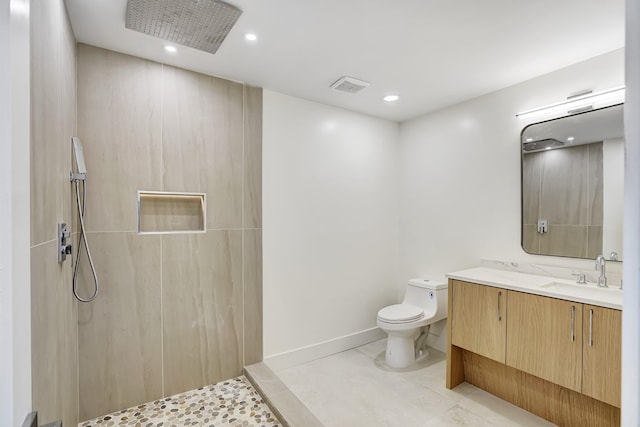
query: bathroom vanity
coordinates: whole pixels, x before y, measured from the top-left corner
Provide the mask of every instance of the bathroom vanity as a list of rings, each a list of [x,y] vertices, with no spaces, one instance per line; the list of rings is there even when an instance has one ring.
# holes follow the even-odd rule
[[[447,387],[452,388],[465,381],[525,409],[558,425],[596,425],[601,426],[620,425],[621,343],[622,291],[618,288],[598,288],[593,284],[578,284],[569,280],[480,267],[449,274],[449,307],[447,369]]]

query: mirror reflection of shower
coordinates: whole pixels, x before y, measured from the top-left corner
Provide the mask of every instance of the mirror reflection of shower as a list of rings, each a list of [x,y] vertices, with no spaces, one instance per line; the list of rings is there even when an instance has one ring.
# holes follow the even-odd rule
[[[76,172],[71,171],[70,176],[70,181],[75,184],[77,206],[80,222],[80,231],[73,271],[73,280],[72,287],[74,296],[81,302],[91,302],[97,297],[99,289],[99,283],[94,264],[92,259],[85,228],[85,214],[87,187],[86,181],[87,173],[81,143],[79,137],[72,137],[72,144],[76,168]],[[78,269],[79,263],[82,253],[83,243],[84,245],[93,276],[94,282],[94,293],[88,298],[84,298],[79,295],[78,288]],[[82,197],[80,197],[80,187],[82,187]]]

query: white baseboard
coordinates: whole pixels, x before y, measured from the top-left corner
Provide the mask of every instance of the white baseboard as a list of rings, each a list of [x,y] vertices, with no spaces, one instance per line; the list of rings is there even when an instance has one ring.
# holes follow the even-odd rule
[[[376,327],[370,329],[347,335],[341,337],[270,356],[264,359],[264,363],[268,365],[273,371],[277,371],[315,360],[324,357],[347,350],[382,339],[386,337],[386,333]]]

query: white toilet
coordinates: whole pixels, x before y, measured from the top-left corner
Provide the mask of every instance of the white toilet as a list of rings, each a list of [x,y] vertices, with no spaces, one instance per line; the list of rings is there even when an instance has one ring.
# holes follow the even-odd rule
[[[385,358],[385,364],[390,367],[399,369],[408,367],[414,363],[416,359],[426,357],[426,336],[428,332],[424,333],[423,328],[447,317],[448,284],[423,278],[409,279],[402,303],[385,307],[379,310],[377,317],[377,326],[388,334]]]

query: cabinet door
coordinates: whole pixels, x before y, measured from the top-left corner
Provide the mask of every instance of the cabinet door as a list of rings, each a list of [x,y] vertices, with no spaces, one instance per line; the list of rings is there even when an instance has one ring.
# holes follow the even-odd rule
[[[600,307],[584,305],[583,362],[583,378],[582,393],[620,408],[621,384],[621,331],[622,311]]]
[[[453,280],[453,299],[450,314],[452,324],[451,336],[452,344],[494,360],[505,363],[505,355],[506,321],[505,315],[506,311],[506,290],[492,287]]]
[[[508,309],[507,349],[506,360],[507,365],[581,393],[582,365],[582,304],[512,291],[508,291],[507,299]]]

